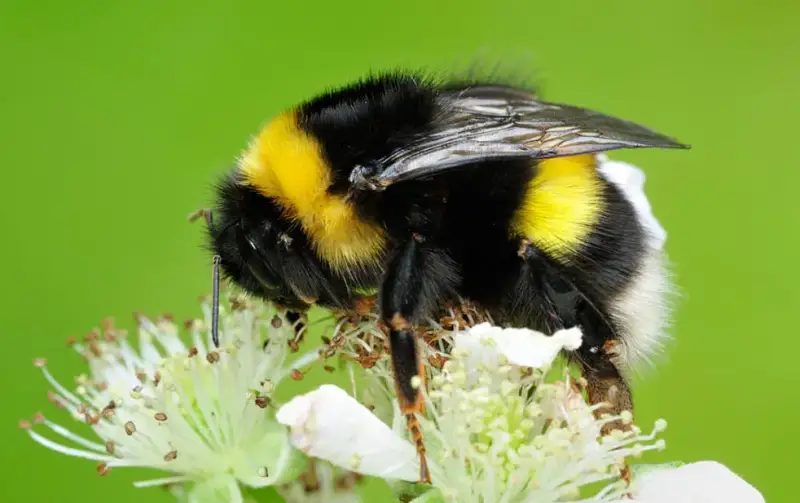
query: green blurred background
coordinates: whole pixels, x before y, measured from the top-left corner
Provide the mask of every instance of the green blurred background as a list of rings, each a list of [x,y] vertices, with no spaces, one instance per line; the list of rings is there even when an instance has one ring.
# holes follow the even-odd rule
[[[639,423],[646,426],[660,416],[669,420],[668,449],[649,461],[718,459],[758,487],[770,502],[790,501],[798,451],[798,375],[791,358],[800,352],[800,341],[791,315],[797,311],[798,175],[797,125],[800,45],[796,33],[800,4],[786,1],[513,1],[297,2],[141,2],[3,2],[0,8],[0,163],[2,167],[2,310],[0,314],[5,356],[0,371],[7,390],[0,414],[3,468],[2,501],[49,501],[59,497],[84,501],[170,501],[160,490],[135,490],[128,485],[141,474],[117,469],[106,479],[96,476],[93,462],[65,458],[30,442],[15,424],[37,410],[52,411],[45,399],[46,384],[31,364],[34,357],[49,356],[54,373],[66,377],[81,371],[80,361],[65,349],[64,338],[86,332],[107,314],[127,323],[134,309],[154,314],[169,310],[181,318],[197,315],[196,297],[209,288],[209,259],[200,248],[200,227],[187,224],[186,214],[209,201],[209,183],[230,164],[265,119],[311,94],[376,69],[405,65],[447,69],[476,57],[538,75],[549,98],[588,106],[647,124],[695,146],[691,152],[617,152],[614,157],[637,162],[648,171],[647,189],[657,215],[670,233],[668,247],[683,295],[668,357],[636,387]]]

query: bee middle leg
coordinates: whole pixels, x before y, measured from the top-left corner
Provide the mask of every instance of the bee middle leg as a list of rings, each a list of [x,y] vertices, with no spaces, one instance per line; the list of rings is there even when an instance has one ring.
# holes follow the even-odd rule
[[[414,234],[399,250],[389,265],[381,293],[381,315],[389,330],[390,351],[396,389],[401,412],[406,415],[408,428],[416,445],[420,463],[420,482],[427,483],[431,481],[421,429],[416,414],[423,412],[423,399],[422,390],[425,383],[426,372],[414,331],[414,325],[433,312],[444,294],[453,287],[457,279],[455,269],[445,253],[431,244],[420,234]]]

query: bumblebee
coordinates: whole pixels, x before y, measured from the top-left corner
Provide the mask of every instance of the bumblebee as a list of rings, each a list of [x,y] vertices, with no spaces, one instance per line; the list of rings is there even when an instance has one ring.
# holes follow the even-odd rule
[[[603,411],[611,413],[633,409],[631,395],[624,376],[629,367],[650,354],[659,341],[664,318],[660,310],[666,271],[660,250],[648,245],[648,234],[627,196],[597,168],[600,152],[626,148],[689,148],[675,140],[637,124],[579,107],[541,101],[534,91],[491,80],[470,82],[433,80],[412,72],[395,72],[371,77],[321,95],[280,114],[267,123],[218,186],[209,237],[216,264],[229,279],[257,297],[298,308],[316,305],[337,309],[354,309],[362,291],[378,291],[378,309],[386,325],[398,399],[419,449],[422,482],[429,481],[424,447],[415,414],[421,412],[424,373],[414,335],[415,327],[433,315],[446,302],[467,299],[487,310],[496,323],[548,332],[577,325],[583,329],[583,345],[568,356],[577,361],[587,382],[590,402],[608,404]]]

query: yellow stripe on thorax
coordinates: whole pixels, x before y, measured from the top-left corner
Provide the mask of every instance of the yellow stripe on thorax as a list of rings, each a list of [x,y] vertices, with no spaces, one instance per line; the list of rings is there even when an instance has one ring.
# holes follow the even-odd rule
[[[511,228],[513,235],[527,239],[554,258],[566,261],[584,241],[600,217],[603,207],[603,201],[601,196],[602,184],[597,173],[595,155],[581,155],[577,156],[540,160],[534,178],[529,182],[523,202],[513,217]]]
[[[377,260],[385,242],[385,234],[380,226],[366,222],[359,218],[353,206],[342,197],[330,194],[327,190],[332,182],[330,169],[323,156],[319,143],[298,127],[295,113],[287,112],[278,116],[265,127],[240,160],[239,167],[243,172],[248,183],[265,196],[276,200],[286,213],[287,217],[298,221],[311,240],[319,256],[337,270],[349,267],[369,265]]]

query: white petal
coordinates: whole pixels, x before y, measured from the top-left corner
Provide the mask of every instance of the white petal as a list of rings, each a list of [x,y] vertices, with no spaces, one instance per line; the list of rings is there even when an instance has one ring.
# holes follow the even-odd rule
[[[414,445],[395,435],[390,428],[356,400],[336,385],[324,385],[311,392],[294,398],[278,410],[276,417],[279,422],[290,427],[292,442],[296,448],[311,456],[326,460],[342,468],[377,477],[417,481],[419,474],[419,466]]]
[[[473,327],[465,333],[458,334],[455,338],[455,347],[468,351],[470,355],[470,365],[478,361],[486,365],[496,365],[496,353],[502,354],[510,363],[521,366],[537,368],[542,368],[550,365],[562,349],[574,350],[581,346],[582,334],[580,329],[576,327],[559,331],[550,336],[536,331],[524,328],[504,328],[492,326],[486,322]]]
[[[620,161],[609,160],[606,155],[598,155],[599,165],[598,169],[608,181],[618,186],[636,211],[641,223],[649,234],[651,246],[658,249],[662,248],[667,236],[666,232],[654,215],[648,199],[644,191],[645,176],[642,170],[631,164]]]
[[[501,327],[495,326],[488,323],[482,323],[472,327],[466,331],[458,332],[454,337],[454,348],[465,353],[465,363],[468,369],[474,369],[484,367],[494,369],[500,365],[499,360],[500,354],[494,340],[503,330]]]
[[[765,499],[756,489],[722,464],[711,461],[704,461],[685,465],[675,468],[657,469],[644,473],[636,483],[634,501],[644,503],[764,503]]]

